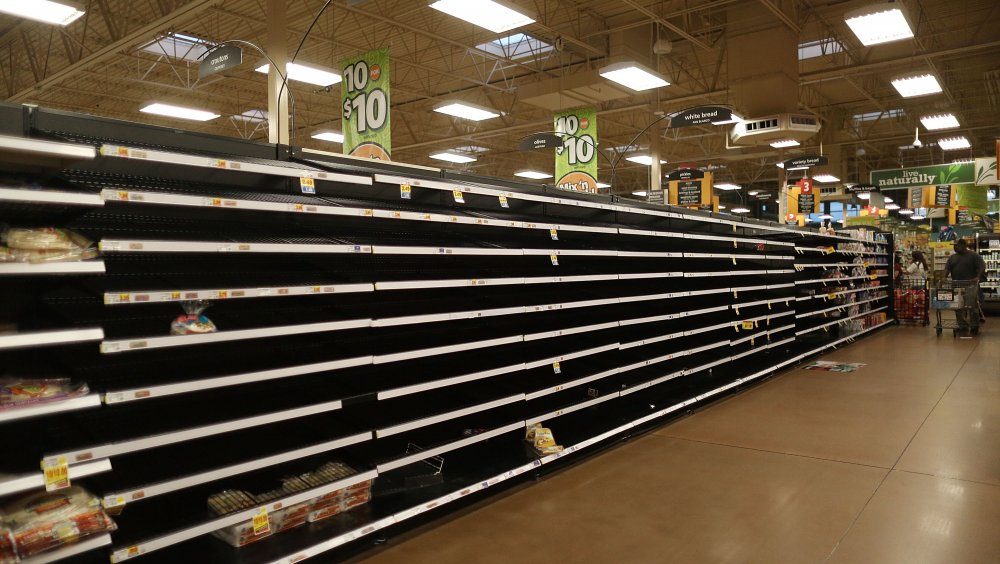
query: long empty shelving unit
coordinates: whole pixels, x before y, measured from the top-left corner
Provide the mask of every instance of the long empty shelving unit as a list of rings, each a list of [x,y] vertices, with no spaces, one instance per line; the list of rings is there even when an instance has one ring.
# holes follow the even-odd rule
[[[311,153],[277,154],[272,147],[34,109],[27,112],[31,149],[77,147],[73,162],[64,155],[7,177],[0,202],[11,225],[67,227],[98,242],[102,257],[87,262],[0,266],[6,305],[0,322],[17,326],[0,337],[0,361],[30,376],[58,375],[89,384],[90,395],[0,415],[7,442],[0,466],[0,501],[43,486],[39,460],[65,456],[71,481],[97,494],[116,515],[118,530],[54,554],[84,562],[292,562],[318,555],[332,557],[454,506],[458,500],[542,472],[648,428],[677,414],[884,325],[892,320],[888,240],[877,234],[829,237],[786,227],[392,164],[375,164]],[[374,479],[371,503],[236,549],[213,537],[212,532]],[[209,511],[207,499],[222,490],[263,491],[332,460],[348,463],[355,474],[220,516]],[[172,336],[168,328],[187,300],[209,300],[216,333]],[[524,442],[526,427],[536,423],[552,429],[564,451],[539,457]],[[13,140],[1,150],[18,151]]]

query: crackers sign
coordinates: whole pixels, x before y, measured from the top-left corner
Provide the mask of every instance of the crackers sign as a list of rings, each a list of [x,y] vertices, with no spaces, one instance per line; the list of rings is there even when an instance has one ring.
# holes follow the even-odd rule
[[[341,92],[344,140],[343,145],[344,153],[349,155],[379,160],[391,160],[390,93],[390,70],[388,50],[384,48],[368,52],[341,62],[343,78]]]
[[[242,51],[240,47],[236,46],[222,46],[214,49],[205,55],[199,65],[199,78],[203,78],[238,66],[242,64]]]
[[[563,137],[561,146],[557,147],[555,157],[556,185],[559,189],[582,192],[596,193],[598,168],[597,157],[597,117],[595,108],[581,108],[555,114],[554,119],[554,130]]]

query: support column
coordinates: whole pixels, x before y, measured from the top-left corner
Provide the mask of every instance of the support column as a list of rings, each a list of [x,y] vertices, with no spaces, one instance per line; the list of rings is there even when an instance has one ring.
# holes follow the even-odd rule
[[[779,168],[778,177],[778,210],[779,222],[784,223],[788,212],[788,203],[787,174],[784,168]],[[779,162],[785,160],[784,149],[779,149],[778,154],[778,158]]]
[[[288,61],[287,42],[287,2],[283,0],[267,0],[266,6],[268,22],[267,42],[265,50],[274,63],[270,68],[268,75],[268,135],[269,143],[276,144],[289,144],[289,94],[287,85],[283,88],[283,81],[275,65],[284,73]]]
[[[649,133],[650,137],[650,156],[652,161],[649,170],[649,186],[648,191],[650,194],[654,191],[662,190],[662,179],[663,177],[661,167],[661,129],[660,124],[656,124],[651,128]]]

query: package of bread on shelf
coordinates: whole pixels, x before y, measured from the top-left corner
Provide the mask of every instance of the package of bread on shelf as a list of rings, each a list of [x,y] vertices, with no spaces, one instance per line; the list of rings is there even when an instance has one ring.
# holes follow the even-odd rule
[[[217,515],[224,515],[254,508],[260,505],[256,497],[242,490],[225,490],[209,497],[208,502],[209,508]],[[263,531],[259,527],[255,527],[252,519],[218,530],[212,532],[212,535],[235,547],[243,546],[270,536],[273,532],[270,527]]]
[[[14,539],[13,535],[9,527],[4,524],[4,515],[0,512],[0,564],[13,564],[17,562],[17,555],[15,550]]]
[[[203,313],[211,304],[206,300],[181,301],[185,314],[178,317],[171,324],[171,335],[180,335],[203,334],[218,332],[215,324],[207,317]]]
[[[531,443],[537,452],[542,455],[554,454],[562,451],[564,447],[556,443],[551,429],[542,427],[540,422],[528,427],[526,434],[526,440]]]
[[[28,495],[8,503],[3,509],[3,526],[9,530],[17,555],[23,559],[63,546],[88,536],[115,530],[117,526],[103,510],[98,499],[82,488],[73,486],[52,492],[40,492]]]
[[[0,236],[2,243],[0,250],[0,262],[28,262],[33,263],[63,261],[63,262],[84,260],[97,257],[98,253],[93,241],[77,233],[68,230],[49,227],[43,228],[7,228]]]
[[[0,377],[0,411],[17,409],[41,403],[55,402],[85,395],[90,391],[86,384],[73,384],[71,380],[62,378],[42,379],[36,379],[5,377]]]

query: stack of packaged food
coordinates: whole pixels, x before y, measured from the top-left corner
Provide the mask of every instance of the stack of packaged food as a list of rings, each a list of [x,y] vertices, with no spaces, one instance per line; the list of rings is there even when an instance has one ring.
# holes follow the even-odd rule
[[[92,241],[81,235],[68,230],[47,227],[45,228],[6,228],[0,234],[0,262],[25,262],[34,263],[64,261],[79,261],[97,257],[98,253]]]
[[[268,512],[266,527],[252,519],[215,531],[213,535],[235,547],[243,546],[307,523],[325,519],[366,503],[370,500],[373,480],[367,480],[348,487],[333,491],[309,500]],[[317,488],[353,476],[358,472],[342,462],[330,462],[311,472],[283,479],[280,487],[260,494],[254,495],[242,490],[226,490],[213,495],[208,500],[209,507],[217,515],[224,515],[272,504],[277,500],[308,490]]]
[[[117,526],[103,510],[98,499],[82,488],[72,486],[57,491],[34,493],[10,502],[0,510],[0,563],[8,564],[56,549],[86,537],[115,530]]]
[[[526,434],[526,440],[531,443],[534,448],[539,455],[546,455],[558,453],[565,449],[563,446],[556,443],[551,429],[542,427],[540,422],[528,427]]]
[[[41,403],[55,402],[86,395],[90,391],[86,384],[74,384],[67,378],[36,379],[18,378],[10,377],[6,378],[0,377],[0,411],[19,409]]]

